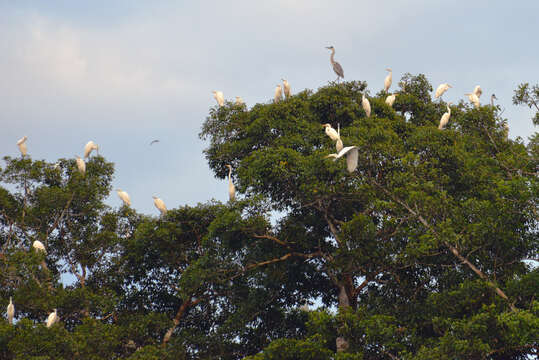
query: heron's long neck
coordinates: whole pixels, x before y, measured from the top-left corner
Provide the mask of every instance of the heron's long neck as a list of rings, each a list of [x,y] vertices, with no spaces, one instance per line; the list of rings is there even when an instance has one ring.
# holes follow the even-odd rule
[[[491,97],[491,105],[493,108],[494,104],[494,99],[495,98]]]
[[[229,177],[229,184],[231,181],[231,173],[232,169],[230,167],[229,170],[228,179]]]
[[[335,49],[331,49],[330,61],[333,63],[334,63],[334,59]]]
[[[451,110],[449,106],[447,106],[448,113],[451,114]]]

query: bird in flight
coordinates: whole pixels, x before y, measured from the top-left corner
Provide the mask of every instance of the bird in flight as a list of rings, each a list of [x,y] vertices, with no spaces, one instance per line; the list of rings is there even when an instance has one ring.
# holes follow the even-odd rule
[[[155,143],[159,142],[161,140],[156,139],[150,142],[150,146],[154,144]]]

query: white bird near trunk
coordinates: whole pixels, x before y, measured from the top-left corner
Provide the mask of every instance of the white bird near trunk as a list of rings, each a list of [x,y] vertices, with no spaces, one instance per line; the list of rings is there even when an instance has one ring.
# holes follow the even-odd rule
[[[333,162],[340,158],[344,156],[346,156],[347,169],[349,173],[351,173],[355,171],[358,165],[358,147],[356,146],[347,146],[342,149],[338,154],[330,154],[325,157],[328,158],[333,158]]]
[[[371,113],[371,106],[369,101],[365,96],[365,94],[363,94],[362,97],[362,107],[365,112],[367,117],[370,117]]]
[[[9,303],[7,307],[7,320],[10,325],[14,324],[13,323],[13,321],[15,310],[14,304],[12,302],[12,297],[10,297],[10,299]]]
[[[479,98],[480,98],[482,94],[482,90],[480,86],[478,85],[474,87],[473,93]]]
[[[472,104],[473,104],[475,108],[479,108],[480,106],[480,104],[479,99],[477,95],[473,93],[468,93],[464,95],[467,95],[469,100]]]
[[[288,99],[291,95],[291,89],[290,85],[286,79],[282,79],[283,83],[284,91],[285,98]]]
[[[26,144],[27,136],[24,136],[24,137],[17,141],[17,144],[22,156],[22,157],[26,156],[27,152],[27,146]]]
[[[229,169],[228,178],[229,182],[228,187],[229,196],[229,200],[231,201],[235,200],[235,187],[233,183],[231,178],[232,166],[228,164],[226,165]]]
[[[276,86],[274,96],[274,102],[276,103],[282,100],[282,87],[280,84]]]
[[[59,317],[57,315],[57,309],[53,309],[54,311],[50,313],[47,319],[46,323],[46,327],[49,328],[54,324],[59,321]]]

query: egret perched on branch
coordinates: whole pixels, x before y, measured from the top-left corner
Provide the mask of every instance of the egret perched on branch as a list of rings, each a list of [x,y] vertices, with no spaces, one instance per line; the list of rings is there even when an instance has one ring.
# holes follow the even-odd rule
[[[362,107],[365,112],[367,117],[370,117],[371,113],[371,106],[369,101],[365,96],[365,94],[362,94]]]
[[[451,110],[449,106],[453,103],[451,102],[447,104],[447,112],[444,113],[441,118],[440,121],[438,129],[441,130],[445,129],[446,126],[449,120],[451,114]]]
[[[333,161],[335,161],[343,156],[346,156],[347,169],[349,173],[351,173],[355,171],[357,167],[358,163],[358,147],[356,146],[347,146],[342,149],[338,154],[330,154],[325,157],[328,158],[333,158]]]
[[[236,96],[235,99],[236,99],[235,103],[236,105],[240,105],[245,104],[244,100],[239,96]]]
[[[228,187],[229,196],[229,200],[232,201],[235,199],[235,187],[233,183],[231,178],[232,166],[228,164],[225,166],[229,168],[228,178],[229,182]]]
[[[41,251],[45,253],[46,253],[46,251],[45,247],[42,242],[38,241],[40,240],[35,240],[32,245],[32,246],[37,252]]]
[[[57,315],[57,309],[53,309],[54,311],[50,313],[47,319],[46,323],[46,327],[49,328],[54,324],[59,321],[59,317]]]
[[[80,174],[84,176],[85,174],[86,169],[86,165],[84,160],[78,156],[76,156],[76,162],[78,170],[80,173]]]
[[[337,82],[340,78],[344,79],[344,72],[342,66],[337,62],[334,59],[335,50],[333,46],[328,46],[330,47],[326,47],[326,48],[331,50],[330,61],[334,71],[337,75],[338,76],[336,80]]]
[[[224,97],[223,92],[214,90],[214,91],[211,92],[214,94],[214,98],[215,98],[219,106],[220,107],[224,105]]]
[[[288,99],[291,95],[291,90],[290,85],[286,79],[280,79],[283,81],[284,93],[286,99]]]
[[[123,202],[125,206],[131,206],[131,201],[129,196],[128,193],[120,189],[118,189],[116,190],[119,197]]]
[[[275,103],[279,102],[282,98],[282,88],[280,84],[276,86],[274,97],[274,101]]]
[[[155,196],[151,196],[154,200],[154,204],[159,211],[160,211],[161,215],[166,215],[167,211],[164,201],[159,198]]]
[[[84,150],[84,157],[85,159],[89,157],[92,151],[95,150],[98,154],[99,146],[92,141],[90,141],[85,145]]]
[[[494,107],[494,100],[497,100],[497,98],[495,94],[492,94],[491,97],[491,106]]]
[[[10,325],[14,324],[13,323],[13,321],[15,310],[14,304],[12,302],[12,298],[10,295],[10,300],[8,305],[7,308],[7,320]]]
[[[480,106],[480,104],[479,99],[477,95],[473,93],[468,93],[464,95],[467,95],[469,100],[472,104],[473,104],[475,108],[479,108]]]
[[[22,157],[26,156],[27,152],[27,146],[26,144],[27,136],[24,136],[24,137],[17,141],[17,144],[21,153]]]
[[[396,99],[397,93],[395,93],[386,97],[385,103],[391,107],[392,107]]]
[[[389,68],[388,68],[385,70],[389,72],[389,74],[385,77],[384,84],[384,91],[387,92],[391,86],[392,82],[392,70]]]
[[[481,97],[482,93],[482,90],[480,86],[478,85],[474,88],[473,92],[478,98]]]
[[[452,86],[446,83],[442,83],[444,84],[439,85],[436,90],[435,94],[435,98],[439,98],[440,97],[450,88],[452,88]]]
[[[324,126],[326,135],[330,137],[331,140],[336,141],[340,139],[340,136],[338,132],[333,128],[331,126],[328,122],[327,124],[323,124],[322,126],[323,128]]]

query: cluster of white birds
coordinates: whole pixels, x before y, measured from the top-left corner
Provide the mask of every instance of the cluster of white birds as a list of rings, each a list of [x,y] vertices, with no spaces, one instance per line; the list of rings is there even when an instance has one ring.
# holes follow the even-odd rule
[[[6,314],[7,312],[7,320],[10,325],[13,325],[13,321],[15,313],[15,307],[12,300],[12,298],[10,295],[9,305],[8,303]],[[54,311],[49,314],[46,323],[46,327],[49,328],[55,323],[59,321],[59,318],[57,314],[57,309],[53,309]],[[42,252],[46,255],[46,249],[42,242],[38,240],[35,240],[32,245],[32,247],[37,253]]]

